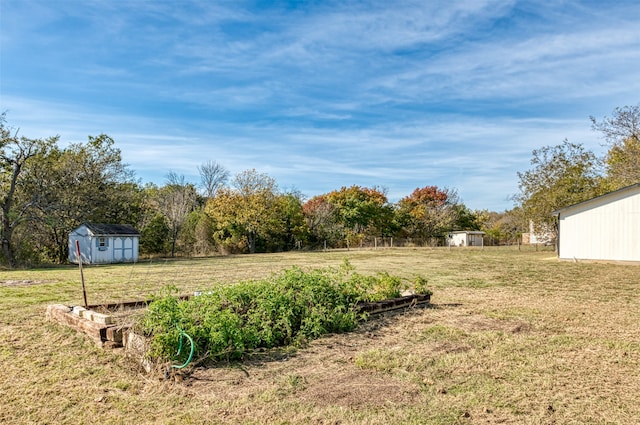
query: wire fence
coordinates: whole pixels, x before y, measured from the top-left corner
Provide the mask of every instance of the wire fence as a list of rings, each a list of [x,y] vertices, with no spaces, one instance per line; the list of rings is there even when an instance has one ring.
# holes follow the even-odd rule
[[[455,244],[445,237],[431,238],[409,238],[387,237],[366,237],[356,244],[349,244],[345,241],[335,242],[331,244],[323,241],[306,247],[300,246],[296,249],[317,250],[346,249],[374,249],[397,248],[425,248],[448,247],[460,247],[460,245]],[[554,250],[554,244],[523,244],[520,239],[504,240],[495,240],[486,236],[483,241],[471,246],[463,246],[469,248],[494,247],[511,247],[522,250]]]
[[[136,263],[118,265],[115,269],[106,270],[111,265],[85,265],[84,276],[87,282],[88,305],[127,303],[133,301],[147,300],[163,294],[170,288],[174,288],[175,293],[180,295],[193,294],[216,285],[252,279],[257,275],[263,275],[279,271],[289,263],[283,263],[280,256],[267,254],[263,257],[237,255],[231,256],[232,260],[227,262],[222,255],[195,257],[159,258],[145,258]],[[356,246],[324,247],[324,243],[314,248],[299,247],[300,252],[329,252],[371,250],[434,249],[459,250],[489,250],[554,251],[554,247],[541,245],[523,245],[516,242],[499,246],[443,246],[441,241],[434,239],[402,238],[373,238],[366,238]]]

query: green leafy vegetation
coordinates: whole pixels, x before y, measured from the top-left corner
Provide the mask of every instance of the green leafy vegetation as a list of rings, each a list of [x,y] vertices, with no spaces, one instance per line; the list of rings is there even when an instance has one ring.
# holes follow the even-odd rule
[[[168,289],[166,294],[151,303],[141,323],[142,331],[152,337],[151,356],[158,358],[172,358],[177,354],[181,329],[193,338],[197,357],[215,360],[239,359],[253,350],[299,344],[328,333],[339,333],[353,330],[366,316],[358,310],[358,302],[377,301],[400,296],[403,285],[401,278],[385,273],[379,273],[373,276],[366,276],[355,272],[346,259],[340,269],[329,268],[306,271],[298,267],[293,267],[271,277],[254,281],[244,281],[234,285],[218,286],[202,294],[186,300],[179,300],[175,295],[175,290]]]

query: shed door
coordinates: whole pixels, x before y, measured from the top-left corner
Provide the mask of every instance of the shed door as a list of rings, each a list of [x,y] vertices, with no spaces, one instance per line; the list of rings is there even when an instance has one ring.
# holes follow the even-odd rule
[[[114,257],[114,261],[119,262],[133,261],[133,242],[132,238],[124,237],[115,237],[114,240],[114,248],[113,253]]]

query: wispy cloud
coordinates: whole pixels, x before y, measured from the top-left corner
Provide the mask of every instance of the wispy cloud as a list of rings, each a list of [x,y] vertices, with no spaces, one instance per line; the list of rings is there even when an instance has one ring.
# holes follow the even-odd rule
[[[125,159],[144,181],[162,182],[170,169],[197,181],[197,166],[207,160],[216,160],[235,174],[251,167],[270,174],[284,187],[294,186],[311,196],[353,184],[386,187],[392,200],[405,196],[417,187],[434,184],[458,189],[465,202],[473,208],[503,209],[512,206],[506,199],[517,190],[516,172],[528,168],[532,149],[569,139],[601,152],[600,139],[590,128],[588,115],[608,115],[615,107],[638,103],[640,54],[640,5],[624,0],[603,6],[588,1],[570,0],[542,3],[525,0],[387,1],[292,3],[263,3],[191,1],[179,2],[103,2],[29,0],[3,3],[0,25],[1,70],[0,109],[9,109],[9,121],[31,137],[44,137],[60,133],[63,143],[87,140],[86,136],[107,133],[115,139]]]

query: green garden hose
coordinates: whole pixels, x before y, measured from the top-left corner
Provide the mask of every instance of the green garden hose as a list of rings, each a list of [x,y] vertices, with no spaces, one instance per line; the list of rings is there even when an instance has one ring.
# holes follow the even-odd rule
[[[185,368],[191,361],[193,357],[195,348],[194,346],[193,339],[185,332],[181,328],[176,325],[177,329],[180,331],[179,346],[177,353],[178,356],[182,350],[183,342],[183,337],[186,337],[189,341],[191,347],[189,356],[185,363],[181,365],[172,365],[172,368],[179,369]]]

